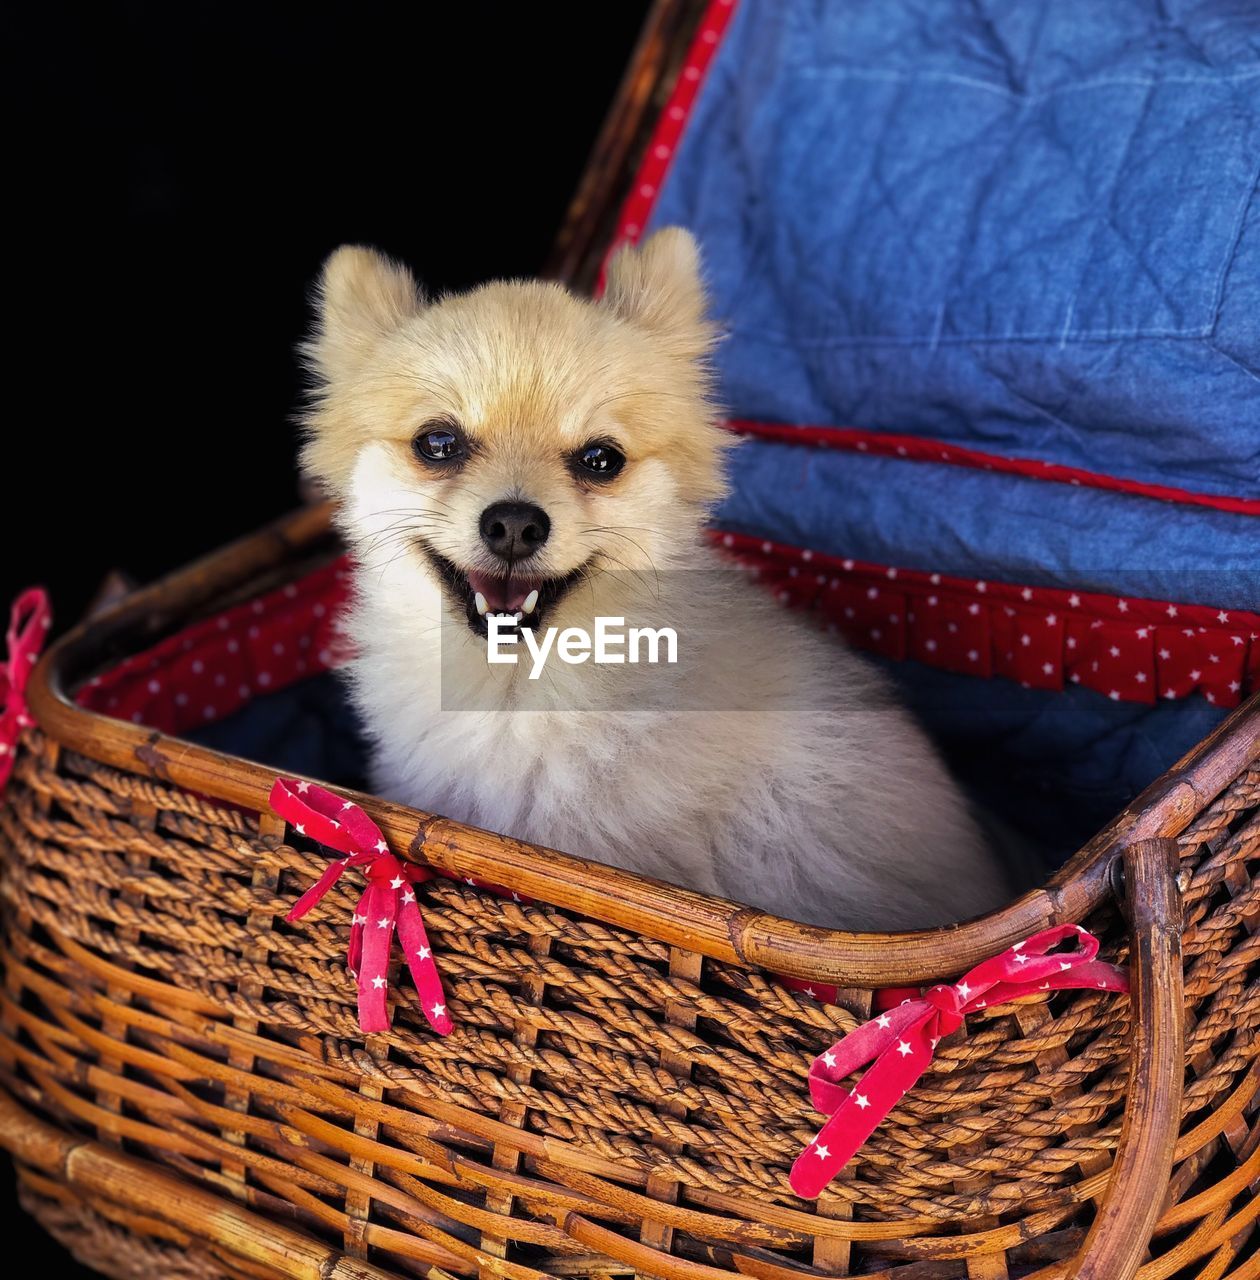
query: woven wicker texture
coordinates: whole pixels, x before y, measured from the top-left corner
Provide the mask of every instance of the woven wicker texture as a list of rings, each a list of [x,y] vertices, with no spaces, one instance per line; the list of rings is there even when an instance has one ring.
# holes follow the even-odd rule
[[[26,1170],[19,1184],[19,1202],[78,1262],[114,1280],[140,1276],[177,1280],[244,1280],[250,1273],[232,1266],[226,1258],[215,1257],[201,1242],[155,1218],[120,1211],[113,1205],[98,1202],[95,1207],[61,1186]]]
[[[525,905],[447,880],[423,885],[420,899],[457,1026],[446,1040],[431,1035],[395,973],[394,1030],[365,1042],[356,1025],[354,984],[344,969],[348,922],[358,890],[348,877],[297,927],[280,918],[325,866],[326,854],[285,843],[283,826],[57,749],[29,733],[1,814],[7,931],[0,1053],[5,1085],[23,1105],[69,1132],[98,1137],[388,1269],[513,1275],[668,1272],[700,1263],[772,1276],[783,1263],[831,1274],[885,1273],[911,1280],[1026,1274],[1073,1253],[1114,1154],[1128,1071],[1128,1000],[1085,993],[987,1011],[952,1040],[815,1211],[789,1192],[786,1169],[817,1126],[804,1082],[811,1058],[866,1013],[870,993],[852,992],[852,1011],[791,993],[767,974],[722,964],[544,905]],[[1168,1275],[1198,1259],[1204,1276],[1226,1276],[1258,1210],[1251,1188],[1260,1171],[1260,1131],[1255,1124],[1260,1011],[1260,880],[1260,770],[1243,774],[1182,836],[1187,1034],[1184,1116],[1173,1186],[1147,1275]],[[93,1250],[114,1231],[95,1206],[52,1205],[45,1190],[41,1217]],[[1125,928],[1106,912],[1088,922],[1123,963]],[[112,1274],[156,1274],[139,1262],[117,1249]]]

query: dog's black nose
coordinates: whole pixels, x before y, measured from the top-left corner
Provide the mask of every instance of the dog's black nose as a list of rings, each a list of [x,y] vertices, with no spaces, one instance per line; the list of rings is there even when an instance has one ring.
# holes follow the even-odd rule
[[[502,558],[510,562],[522,560],[534,553],[546,542],[550,531],[550,521],[545,511],[535,504],[516,501],[505,501],[492,504],[483,511],[480,520],[480,531],[483,541],[489,549]]]

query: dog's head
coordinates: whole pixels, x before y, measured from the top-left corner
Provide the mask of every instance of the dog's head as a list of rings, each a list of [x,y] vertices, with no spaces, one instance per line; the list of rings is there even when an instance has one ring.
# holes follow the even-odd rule
[[[304,467],[340,504],[342,522],[363,565],[380,568],[392,591],[418,571],[441,589],[449,614],[484,632],[486,613],[520,614],[524,626],[555,612],[576,584],[606,571],[660,569],[695,543],[697,528],[724,488],[722,456],[729,437],[715,423],[706,358],[711,342],[695,242],[685,230],[667,229],[612,258],[602,300],[586,301],[551,283],[495,283],[429,304],[405,269],[364,248],[342,247],[326,263],[320,287],[318,324],[305,350],[316,381],[302,457]]]

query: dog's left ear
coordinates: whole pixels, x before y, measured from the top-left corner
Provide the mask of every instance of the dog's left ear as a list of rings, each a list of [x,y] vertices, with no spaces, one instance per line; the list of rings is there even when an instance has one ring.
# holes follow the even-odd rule
[[[680,227],[669,227],[656,232],[639,246],[625,245],[610,259],[603,302],[618,315],[667,340],[678,354],[694,359],[706,355],[715,337],[706,317],[707,299],[701,276],[701,258],[698,244],[690,232]]]

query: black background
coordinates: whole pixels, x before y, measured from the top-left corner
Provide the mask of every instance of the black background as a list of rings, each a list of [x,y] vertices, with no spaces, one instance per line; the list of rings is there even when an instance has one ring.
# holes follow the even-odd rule
[[[9,339],[0,461],[0,608],[30,582],[49,587],[60,628],[77,618],[110,568],[146,581],[296,505],[293,416],[302,385],[293,350],[308,320],[307,292],[323,258],[342,241],[371,243],[410,263],[432,292],[539,270],[637,34],[647,3],[619,0],[611,4],[464,4],[453,14],[427,4],[395,8],[184,4],[10,5],[6,19],[7,221],[3,302]],[[31,1227],[16,1225],[7,1249],[37,1248],[43,1276],[85,1275]]]

